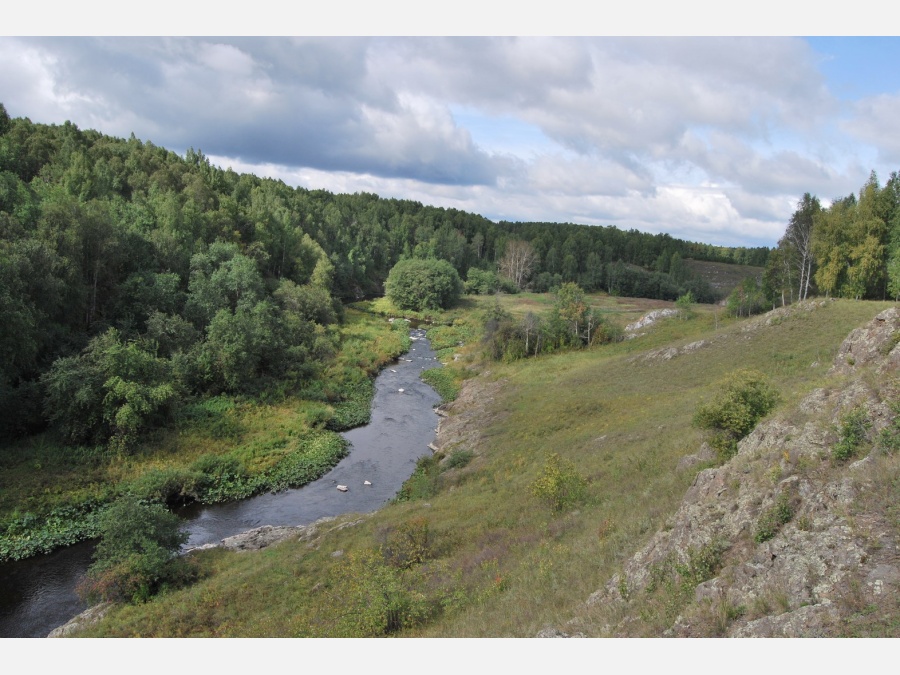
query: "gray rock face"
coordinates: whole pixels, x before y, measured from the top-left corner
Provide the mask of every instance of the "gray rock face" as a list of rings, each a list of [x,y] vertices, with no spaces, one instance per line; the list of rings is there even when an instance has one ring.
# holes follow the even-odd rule
[[[110,603],[102,603],[89,608],[69,621],[65,624],[56,628],[48,634],[47,638],[57,638],[66,637],[93,624],[98,622],[103,618],[113,605]]]
[[[666,634],[677,636],[702,635],[702,617],[713,607],[743,608],[727,625],[727,636],[808,637],[835,635],[848,606],[858,607],[900,592],[900,528],[864,498],[891,459],[874,453],[854,463],[833,462],[831,454],[843,416],[851,409],[863,407],[871,423],[870,440],[891,421],[891,387],[881,384],[896,377],[898,366],[896,339],[900,324],[896,308],[882,313],[866,327],[852,332],[841,346],[832,371],[855,378],[839,380],[833,389],[816,389],[791,410],[765,422],[739,443],[737,455],[724,465],[699,471],[677,512],[649,542],[623,565],[623,570],[588,598],[588,605],[613,605],[625,617],[609,633],[627,632],[629,600],[649,586],[654,569],[673,559],[684,566],[692,553],[712,544],[726,551],[715,577],[696,586],[692,600]],[[793,517],[765,541],[758,534],[762,517],[772,509],[782,494],[793,503]],[[708,458],[708,448],[683,459],[678,469],[687,470]],[[847,365],[851,353],[856,363]]]
[[[281,526],[271,526],[267,525],[229,537],[222,539],[221,547],[236,551],[253,551],[262,549],[290,538],[299,538],[300,534],[306,531],[307,527]]]
[[[657,309],[646,314],[637,321],[627,325],[625,328],[625,333],[633,333],[641,329],[651,325],[658,320],[677,316],[679,310],[673,309]]]
[[[868,364],[879,361],[878,372],[883,372],[887,369],[897,367],[900,362],[900,346],[896,340],[900,327],[900,312],[895,306],[882,312],[867,326],[854,330],[842,344],[829,373],[849,374]]]

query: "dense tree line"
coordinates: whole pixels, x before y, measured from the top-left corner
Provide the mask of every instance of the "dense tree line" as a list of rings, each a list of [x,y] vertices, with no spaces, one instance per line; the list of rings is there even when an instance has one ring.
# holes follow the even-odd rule
[[[484,316],[484,334],[482,340],[486,355],[493,360],[513,361],[572,348],[589,348],[596,345],[620,341],[623,335],[621,328],[610,322],[598,309],[589,307],[584,291],[574,282],[565,282],[556,290],[553,307],[544,317],[529,312],[518,320],[496,303]]]
[[[114,442],[125,447],[144,429],[165,422],[186,397],[221,392],[255,394],[270,386],[302,387],[334,349],[342,301],[382,293],[389,271],[401,258],[443,259],[476,288],[510,287],[500,264],[511,242],[527,242],[535,257],[517,280],[526,287],[546,291],[574,281],[585,289],[672,299],[689,289],[699,301],[712,298],[683,272],[686,257],[764,263],[765,249],[723,249],[640,232],[566,224],[493,222],[478,215],[368,194],[343,195],[288,186],[282,182],[214,167],[201,151],[188,150],[184,157],[134,137],[114,138],[70,124],[45,125],[9,116],[0,103],[0,348],[0,435],[9,436],[55,424],[72,443]]]
[[[900,299],[900,176],[894,171],[884,186],[879,185],[877,174],[873,172],[858,193],[832,200],[830,206],[823,207],[818,198],[808,193],[800,199],[782,238],[770,256],[761,290],[770,304],[786,304],[813,294],[860,299]]]

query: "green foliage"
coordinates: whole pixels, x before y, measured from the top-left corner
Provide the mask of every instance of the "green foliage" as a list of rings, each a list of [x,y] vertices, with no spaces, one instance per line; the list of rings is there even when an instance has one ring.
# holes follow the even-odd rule
[[[900,300],[900,246],[896,246],[894,250],[893,255],[889,258],[887,268],[888,282],[887,289],[889,296],[896,301]]]
[[[676,565],[676,570],[685,582],[695,587],[697,585],[714,577],[721,567],[723,554],[727,548],[722,542],[715,541],[698,548],[690,547],[687,552],[688,559],[686,564]]]
[[[71,545],[88,538],[98,537],[99,531],[99,505],[97,500],[89,500],[77,505],[66,505],[54,508],[39,517],[31,512],[15,516],[7,521],[5,531],[0,532],[0,561],[19,560],[41,553],[48,553],[59,547]]]
[[[119,331],[113,328],[93,339],[81,355],[57,360],[42,380],[46,389],[45,408],[51,421],[58,425],[67,441],[78,443],[110,439],[113,448],[128,450],[136,443],[141,432],[168,419],[172,408],[179,399],[177,388],[170,380],[171,374],[165,361],[156,357],[138,342],[123,342]]]
[[[421,379],[432,387],[441,396],[442,402],[453,401],[459,395],[460,387],[453,372],[445,368],[434,368],[424,371],[421,376]]]
[[[386,561],[391,565],[400,569],[407,569],[425,562],[432,555],[432,537],[427,519],[420,516],[408,520],[400,524],[396,529],[391,532],[382,548],[382,553]]]
[[[311,323],[326,325],[335,323],[338,319],[334,301],[326,289],[321,286],[311,284],[303,285],[298,285],[289,279],[283,279],[273,295],[285,312],[292,312],[298,319]]]
[[[464,287],[466,293],[477,295],[487,295],[495,293],[501,288],[501,280],[495,271],[485,270],[473,267],[468,270]]]
[[[220,395],[193,402],[182,407],[179,411],[178,420],[183,427],[202,430],[214,438],[236,440],[240,437],[243,430],[234,398],[224,395]]]
[[[134,496],[144,501],[169,505],[174,505],[195,500],[198,496],[198,489],[203,477],[199,472],[184,468],[176,467],[170,467],[163,469],[151,469],[129,485],[129,492]]]
[[[341,606],[344,611],[339,614],[334,624],[327,627],[325,634],[335,637],[375,637],[387,635],[424,623],[433,612],[432,606],[425,595],[418,591],[400,568],[386,563],[380,551],[368,549],[363,551],[349,553],[332,569],[327,581],[329,599],[333,606]]]
[[[400,308],[418,311],[447,308],[457,301],[463,290],[463,285],[456,270],[447,261],[432,259],[406,259],[398,262],[391,270],[385,282],[385,292],[392,302]]]
[[[712,443],[722,457],[726,459],[734,454],[737,442],[751,432],[760,419],[769,413],[779,401],[780,396],[769,384],[765,376],[756,370],[742,369],[733,372],[719,385],[719,392],[714,401],[700,405],[696,411],[693,420],[695,426],[712,432]]]
[[[728,546],[722,541],[712,541],[700,547],[689,547],[686,552],[686,560],[679,561],[671,554],[659,562],[652,565],[649,570],[649,581],[644,589],[650,600],[650,607],[644,610],[647,621],[657,612],[662,616],[664,624],[670,625],[686,605],[694,599],[694,589],[701,583],[715,577],[722,565],[723,555]]]
[[[399,503],[429,499],[438,493],[440,486],[440,468],[437,457],[433,455],[422,456],[417,462],[416,468],[410,478],[406,480],[394,500]]]
[[[100,540],[94,554],[95,559],[79,592],[91,599],[140,602],[145,601],[167,586],[184,584],[191,577],[190,564],[177,555],[180,546],[187,541],[187,534],[180,529],[180,520],[163,506],[156,504],[146,504],[133,497],[126,497],[116,502],[104,512],[100,519]]]
[[[302,486],[320,477],[336,465],[347,453],[347,441],[333,432],[324,431],[322,432],[311,432],[297,441],[295,449],[257,480],[257,490],[265,489],[275,491]]]
[[[548,457],[541,473],[530,487],[531,494],[547,504],[555,511],[561,511],[579,505],[587,499],[587,481],[578,471],[572,462],[562,458],[558,453],[553,453]]]
[[[503,310],[498,303],[485,315],[483,343],[488,358],[510,362],[520,359],[575,347],[587,347],[621,341],[623,332],[618,326],[610,323],[598,309],[589,307],[583,288],[574,283],[568,282],[559,286],[555,294],[552,310],[546,315],[539,316],[529,310],[519,321]]]
[[[695,313],[693,307],[693,306],[696,301],[692,292],[688,290],[688,292],[678,297],[675,303],[680,319],[687,320],[693,317]]]
[[[871,425],[865,407],[859,406],[843,414],[838,431],[839,438],[832,450],[832,457],[838,461],[845,461],[853,457],[866,438]]]
[[[194,487],[196,498],[205,503],[214,503],[236,498],[243,493],[247,493],[247,486],[251,484],[250,477],[243,462],[234,456],[224,455],[206,454],[197,459],[190,467],[190,472],[196,476]]]
[[[795,514],[796,507],[794,503],[795,499],[790,492],[785,491],[778,495],[773,506],[762,514],[757,522],[754,540],[758,543],[762,543],[771,539],[777,534],[781,527],[791,521]]]
[[[759,280],[754,277],[748,277],[730,293],[727,299],[727,311],[730,315],[739,317],[757,314],[766,310],[768,306],[768,301]]]
[[[475,456],[471,450],[458,449],[451,452],[451,453],[443,464],[443,469],[448,470],[464,467],[468,465]]]
[[[894,399],[889,402],[888,405],[891,412],[891,418],[889,422],[879,435],[879,446],[890,455],[900,451],[900,400]]]

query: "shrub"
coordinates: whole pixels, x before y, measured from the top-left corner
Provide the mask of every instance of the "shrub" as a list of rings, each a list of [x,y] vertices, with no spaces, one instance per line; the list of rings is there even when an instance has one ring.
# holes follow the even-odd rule
[[[198,497],[198,488],[204,477],[199,472],[184,468],[170,467],[162,469],[151,469],[130,484],[129,492],[139,499],[151,502],[173,505],[193,501]]]
[[[197,487],[197,498],[207,503],[223,501],[236,492],[248,482],[248,473],[243,463],[233,456],[225,455],[204,454],[191,465],[191,469],[198,474]]]
[[[410,588],[404,578],[404,572],[399,568],[386,564],[382,555],[376,550],[366,550],[358,553],[350,553],[333,568],[327,583],[331,606],[339,606],[344,609],[337,618],[337,624],[328,629],[328,635],[338,637],[372,637],[385,635],[424,623],[432,612],[431,604],[423,594]]]
[[[411,476],[403,485],[395,498],[395,502],[405,502],[432,498],[440,489],[440,470],[437,455],[428,455],[420,458],[417,462],[416,468]]]
[[[773,506],[768,510],[762,514],[758,522],[754,538],[757,543],[762,543],[774,537],[784,524],[788,523],[793,517],[795,513],[795,506],[792,502],[792,498],[789,492],[784,492],[779,494]]]
[[[415,311],[434,310],[448,307],[458,300],[463,291],[463,285],[455,269],[448,261],[432,259],[406,259],[398,262],[391,270],[385,283],[385,292],[389,299],[398,307]]]
[[[467,466],[474,457],[474,453],[469,450],[454,450],[444,463],[444,469],[448,470],[456,468],[461,468]]]
[[[733,316],[748,316],[765,311],[767,305],[767,301],[764,293],[757,279],[752,277],[748,277],[730,293],[727,299],[727,312]]]
[[[832,451],[832,455],[835,460],[844,461],[855,455],[858,448],[865,440],[868,431],[871,425],[864,407],[860,406],[848,412],[842,417],[839,432],[839,439]]]
[[[896,400],[889,403],[889,407],[891,411],[892,415],[890,422],[881,432],[879,438],[879,445],[887,454],[892,454],[900,450],[900,400]]]
[[[587,481],[578,471],[573,463],[560,457],[556,452],[548,457],[541,475],[531,484],[531,493],[546,503],[555,511],[560,511],[583,502],[587,496]]]
[[[478,295],[487,295],[495,293],[501,288],[501,281],[496,272],[489,270],[483,270],[476,268],[469,268],[465,285],[466,293]]]
[[[87,578],[79,588],[80,593],[87,599],[140,602],[145,601],[165,587],[181,585],[195,576],[190,563],[177,555],[181,545],[187,540],[188,535],[180,529],[180,520],[160,504],[145,504],[134,497],[125,497],[113,504],[100,518],[100,541],[94,554],[95,561],[88,570]]]
[[[386,561],[391,565],[400,569],[407,569],[424,562],[431,556],[431,538],[427,519],[420,516],[411,519],[401,524],[391,533],[382,549],[382,553]]]
[[[751,432],[760,419],[771,411],[780,399],[779,395],[768,383],[764,375],[756,371],[743,369],[734,372],[722,382],[719,393],[714,401],[699,406],[693,420],[695,426],[712,432],[711,444],[717,451],[722,459],[727,459],[736,452],[737,442]]]
[[[696,301],[692,292],[688,291],[679,297],[678,298],[675,303],[679,317],[684,320],[688,320],[694,316],[693,306]]]
[[[649,599],[649,607],[641,613],[649,619],[657,613],[669,625],[695,597],[695,589],[699,584],[715,577],[721,568],[724,554],[728,547],[726,541],[714,540],[698,548],[691,546],[686,551],[686,560],[680,562],[673,553],[648,567],[649,579],[645,589]],[[629,594],[627,584],[623,578],[618,591],[626,598]]]

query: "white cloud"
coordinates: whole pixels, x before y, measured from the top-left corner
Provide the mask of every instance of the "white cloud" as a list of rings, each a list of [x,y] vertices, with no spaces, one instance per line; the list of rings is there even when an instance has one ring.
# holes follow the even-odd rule
[[[855,104],[852,118],[846,121],[842,127],[861,141],[877,146],[881,160],[893,164],[900,164],[900,94],[884,94],[866,98]]]

